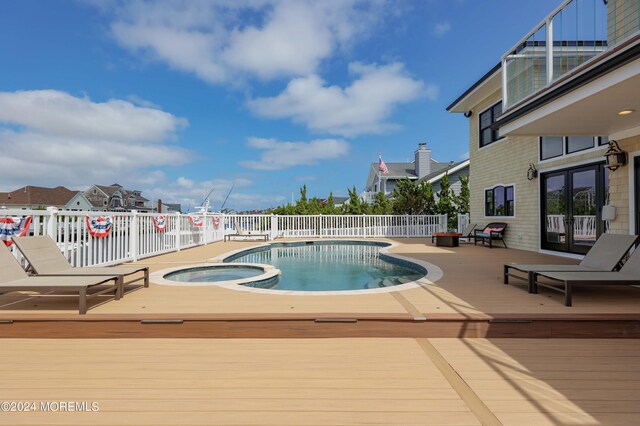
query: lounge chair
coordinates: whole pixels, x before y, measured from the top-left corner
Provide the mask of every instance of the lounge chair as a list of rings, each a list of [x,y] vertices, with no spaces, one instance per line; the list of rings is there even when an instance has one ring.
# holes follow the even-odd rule
[[[588,253],[578,265],[534,264],[504,264],[504,284],[509,284],[509,277],[526,281],[528,285],[528,289],[529,293],[535,293],[536,291],[534,280],[534,274],[540,272],[567,272],[590,271],[611,271],[615,269],[637,239],[636,235],[603,234],[598,239]],[[509,273],[511,269],[526,273],[526,277]]]
[[[256,237],[256,239],[262,239],[266,242],[269,236],[268,234],[257,234],[245,233],[240,225],[235,220],[234,224],[236,232],[232,234],[226,234],[224,237],[224,241],[230,241],[234,237],[244,237],[245,239],[248,237]]]
[[[640,285],[640,249],[636,249],[619,271],[592,271],[570,272],[534,272],[534,287],[537,293],[537,286],[541,286],[565,293],[564,305],[568,306],[572,306],[572,289],[576,286],[587,286],[629,285]],[[538,281],[538,277],[543,277],[558,283],[543,283]],[[562,284],[563,288],[557,287]]]
[[[478,240],[481,240],[483,245],[484,245],[487,240],[489,244],[489,248],[492,248],[492,240],[501,241],[506,249],[507,247],[504,241],[504,233],[507,227],[506,223],[495,222],[487,225],[483,230],[475,229],[473,232],[474,241],[474,245],[477,245]]]
[[[466,238],[467,242],[470,242],[470,240],[477,225],[478,224],[473,224],[471,223],[466,225],[461,234],[459,238]],[[436,234],[435,232],[432,236],[432,243],[435,243],[436,238]]]
[[[48,236],[34,236],[32,237],[12,237],[15,244],[27,261],[35,274],[43,276],[102,276],[118,275],[119,279],[120,295],[124,295],[124,286],[143,280],[144,280],[144,287],[149,287],[149,268],[137,266],[128,267],[124,266],[104,267],[75,267],[71,266],[54,241]],[[125,283],[124,278],[141,272],[143,275]]]
[[[114,292],[115,299],[117,300],[121,297],[120,288],[118,282],[118,276],[114,275],[94,276],[54,277],[45,277],[41,276],[31,277],[24,271],[18,262],[4,246],[4,244],[0,244],[0,278],[0,294],[17,291],[50,292],[77,292],[79,299],[79,314],[85,314],[87,309],[87,299],[107,293]],[[86,291],[93,287],[103,287],[107,287],[90,294]],[[109,281],[113,281],[113,285],[106,285]]]

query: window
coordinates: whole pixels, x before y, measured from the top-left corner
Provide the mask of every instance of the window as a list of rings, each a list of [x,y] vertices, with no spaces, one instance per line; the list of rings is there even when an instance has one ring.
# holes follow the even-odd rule
[[[97,189],[93,189],[93,195],[97,195]]]
[[[484,147],[500,139],[498,133],[498,129],[495,123],[502,112],[502,103],[499,102],[479,115],[479,143],[480,147]]]
[[[546,160],[591,149],[595,147],[606,145],[608,142],[608,137],[604,136],[599,137],[587,136],[544,136],[540,138],[540,160]]]
[[[485,216],[514,216],[514,187],[512,186],[497,186],[493,188],[485,190]]]
[[[576,136],[568,136],[567,139],[567,153],[572,153],[592,148],[594,147],[594,137]]]

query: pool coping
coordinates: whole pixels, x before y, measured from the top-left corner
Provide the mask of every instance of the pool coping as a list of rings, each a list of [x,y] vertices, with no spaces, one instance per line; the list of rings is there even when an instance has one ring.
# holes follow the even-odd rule
[[[260,276],[245,280],[199,283],[202,286],[215,286],[222,287],[237,291],[246,291],[253,293],[287,296],[344,296],[389,293],[423,287],[434,283],[443,277],[444,273],[438,266],[432,263],[389,252],[393,248],[400,246],[398,243],[380,240],[346,240],[324,239],[308,239],[304,240],[295,240],[296,244],[311,242],[319,242],[332,241],[344,243],[350,241],[361,243],[372,243],[385,244],[380,247],[380,254],[406,262],[410,262],[419,265],[427,271],[426,275],[417,280],[389,287],[361,290],[308,291],[266,289],[242,285],[238,285],[257,281]],[[211,263],[192,265],[185,265],[177,268],[165,269],[155,272],[151,277],[153,282],[157,282],[157,275],[162,280],[162,284],[176,285],[175,281],[164,280],[164,275],[177,270],[192,268],[214,264],[224,264],[225,259],[242,252],[262,247],[269,247],[273,244],[287,244],[287,242],[277,241],[270,243],[264,243],[226,252],[206,260]],[[280,270],[271,265],[256,263],[234,263],[238,265],[247,265],[273,268],[280,272]],[[176,284],[186,286],[197,284],[191,283]],[[235,281],[244,281],[239,283]]]
[[[281,271],[272,265],[255,263],[235,263],[232,265],[258,268],[264,270],[263,274],[256,276],[242,279],[210,282],[195,281],[191,282],[167,280],[163,277],[173,272],[182,271],[195,268],[208,268],[216,265],[210,263],[200,263],[196,264],[185,265],[164,269],[151,273],[149,278],[154,284],[183,287],[194,287],[213,286],[236,289],[240,286],[244,288],[243,284],[250,284],[259,281],[264,281],[275,277],[281,274]],[[223,264],[226,266],[230,264]],[[216,264],[222,266],[222,264]]]

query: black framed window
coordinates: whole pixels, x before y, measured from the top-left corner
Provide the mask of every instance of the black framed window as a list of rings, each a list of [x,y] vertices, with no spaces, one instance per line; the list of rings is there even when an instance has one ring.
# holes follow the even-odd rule
[[[607,136],[544,136],[539,138],[540,142],[540,160],[546,160],[562,156],[592,149],[600,146],[607,145],[609,140]]]
[[[540,156],[541,160],[544,160],[556,157],[562,156],[564,153],[564,138],[560,136],[549,136],[545,137],[540,137]]]
[[[502,113],[502,102],[499,102],[479,115],[479,143],[480,147],[486,146],[498,140],[499,139],[498,129],[495,123],[497,119]]]
[[[581,151],[595,147],[594,146],[595,138],[591,136],[570,136],[566,138],[567,140],[567,146],[566,150],[567,154]]]
[[[497,186],[493,188],[485,190],[485,216],[514,216],[515,196],[514,187],[512,186]]]

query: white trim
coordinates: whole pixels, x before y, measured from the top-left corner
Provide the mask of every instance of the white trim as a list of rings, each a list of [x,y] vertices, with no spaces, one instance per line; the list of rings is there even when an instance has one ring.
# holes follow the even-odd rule
[[[550,167],[539,169],[539,174],[551,172],[585,165],[594,165],[599,163],[604,162],[604,158],[592,158],[590,159],[584,160],[571,163],[567,163]]]
[[[456,104],[452,105],[449,109],[450,112],[455,112],[454,110],[461,104],[466,100],[470,98],[477,92],[486,86],[496,75],[502,71],[502,67],[499,68],[493,73],[489,76],[485,78],[485,80],[465,96],[459,100]]]
[[[609,140],[619,140],[640,135],[640,126],[634,128],[625,130],[618,132],[609,135]]]
[[[516,208],[517,204],[516,197],[516,183],[503,184],[505,183],[497,183],[491,187],[485,187],[483,190],[483,218],[486,219],[504,218],[505,219],[516,219]],[[486,191],[500,186],[504,187],[506,193],[506,187],[513,186],[513,201],[514,205],[513,209],[514,213],[512,216],[486,216]]]
[[[594,139],[594,147],[585,149],[571,153],[566,153],[568,141],[568,136],[538,136],[538,164],[551,163],[549,162],[557,161],[563,159],[591,153],[595,153],[599,150],[604,151],[608,146],[607,144],[603,145],[598,145],[599,141],[595,138],[599,138],[603,136],[592,136]],[[543,137],[561,137],[563,145],[563,154],[547,159],[541,160],[541,142]]]
[[[426,181],[429,183],[437,182],[445,176],[445,174],[454,173],[464,168],[464,167],[468,167],[470,163],[470,162],[469,158],[456,166]]]
[[[628,156],[629,160],[627,166],[629,169],[628,178],[629,204],[628,208],[629,214],[629,231],[630,235],[637,235],[636,223],[635,206],[637,200],[635,200],[635,185],[634,178],[635,172],[634,161],[636,157],[640,157],[640,151],[629,152]]]

